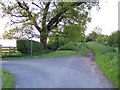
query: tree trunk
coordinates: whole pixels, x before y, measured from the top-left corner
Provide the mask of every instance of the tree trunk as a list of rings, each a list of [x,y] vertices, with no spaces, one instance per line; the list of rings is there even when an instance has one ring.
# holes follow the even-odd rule
[[[45,48],[46,50],[47,48],[47,44],[48,32],[47,30],[42,30],[42,32],[40,34],[40,41],[43,45]]]

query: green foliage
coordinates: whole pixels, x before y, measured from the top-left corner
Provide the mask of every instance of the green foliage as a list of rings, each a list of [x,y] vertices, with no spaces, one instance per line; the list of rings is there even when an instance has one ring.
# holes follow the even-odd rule
[[[50,50],[54,50],[52,51],[57,50],[57,48],[61,47],[60,46],[65,44],[64,38],[62,37],[51,37],[48,43],[48,49]]]
[[[85,29],[82,27],[78,25],[72,25],[70,26],[65,28],[63,34],[66,42],[77,42],[84,41],[84,33]]]
[[[81,48],[78,46],[78,44],[70,42],[71,43],[68,43],[64,45],[57,49],[58,50],[68,50],[77,51]]]
[[[14,88],[14,82],[15,84],[14,79],[13,74],[12,74],[7,71],[2,69],[2,87],[3,89],[10,88]]]
[[[6,39],[29,39],[31,36],[31,32],[33,32],[30,26],[27,26],[25,29],[17,27],[15,27],[9,30],[4,32],[3,34],[3,38]]]
[[[98,63],[100,67],[108,78],[111,80],[112,80],[112,81],[118,88],[118,52],[108,52],[110,53],[102,54],[97,54],[96,57],[97,63]]]
[[[19,51],[23,54],[31,54],[31,41],[29,40],[18,40],[17,43],[17,47],[18,51]],[[34,54],[38,54],[42,53],[44,48],[42,44],[38,42],[32,41],[32,53]]]
[[[109,36],[108,43],[110,46],[114,46],[117,47],[118,45],[118,38],[120,38],[120,30],[118,30],[114,32]]]
[[[87,36],[86,41],[88,42],[92,41],[96,41],[97,37],[98,37],[98,33],[97,33],[94,31],[93,31]]]
[[[116,48],[108,46],[103,45],[99,43],[94,42],[91,42],[87,43],[88,48],[90,48],[95,54],[96,60],[98,64],[104,73],[109,79],[113,81],[113,82],[116,86],[117,88],[118,86],[118,48]]]
[[[105,45],[108,45],[108,41],[109,37],[108,35],[104,35],[100,34],[97,39],[97,42],[101,43]]]
[[[114,47],[106,46],[97,42],[88,42],[87,45],[88,49],[89,48],[94,52],[100,54],[98,53],[103,54],[104,54],[108,52],[115,52],[116,50]]]
[[[88,49],[86,45],[87,44],[82,43],[81,46],[80,50],[79,50],[78,54],[82,55],[86,55],[88,51]]]

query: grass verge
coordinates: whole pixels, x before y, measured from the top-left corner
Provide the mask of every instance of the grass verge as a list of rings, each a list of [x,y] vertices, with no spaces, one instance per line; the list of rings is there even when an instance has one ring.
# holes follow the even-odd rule
[[[64,51],[57,51],[46,54],[38,56],[34,56],[33,58],[58,58],[68,56],[72,56],[76,54],[78,52],[74,51],[70,51],[66,50]]]
[[[90,48],[95,54],[96,61],[99,66],[104,73],[108,78],[109,79],[113,82],[113,83],[116,87],[120,86],[118,84],[118,52],[119,51],[115,50],[115,48],[108,46],[103,45],[95,42],[91,42],[87,43],[88,48]]]
[[[36,58],[58,58],[62,57],[75,55],[77,52],[75,51],[63,50],[61,51],[56,51],[45,54],[39,55],[32,55],[34,56],[27,55],[23,55],[19,56],[7,57],[1,59],[5,60],[19,60],[33,58],[33,59]]]
[[[7,71],[3,69],[2,72],[2,86],[3,90],[5,88],[14,88],[14,79],[13,74],[12,74]]]

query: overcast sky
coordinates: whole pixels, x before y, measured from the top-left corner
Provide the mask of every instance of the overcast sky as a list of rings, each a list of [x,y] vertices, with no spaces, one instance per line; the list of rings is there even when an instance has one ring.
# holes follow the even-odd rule
[[[102,34],[110,35],[111,33],[112,32],[118,30],[118,3],[120,0],[100,0],[100,8],[102,8],[98,11],[97,12],[96,7],[93,8],[91,12],[92,20],[92,22],[88,24],[88,28],[86,32],[86,34],[90,33],[94,28],[94,27],[98,26],[102,28]],[[8,20],[7,18],[1,19],[0,17],[0,37],[1,37],[5,29],[4,30],[5,25]]]
[[[117,30],[118,30],[118,3],[120,0],[100,0],[100,8],[101,8],[98,12],[95,7],[94,9],[93,7],[91,14],[92,18],[92,22],[90,23],[89,23],[87,31],[87,34],[90,32],[94,29],[94,27],[98,26],[102,28],[102,32],[100,33],[108,35],[112,34],[110,33]]]

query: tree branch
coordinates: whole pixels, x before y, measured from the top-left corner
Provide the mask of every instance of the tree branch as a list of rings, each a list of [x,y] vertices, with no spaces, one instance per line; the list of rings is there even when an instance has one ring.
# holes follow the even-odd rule
[[[55,28],[56,26],[57,28],[57,24],[65,17],[61,16],[61,18],[60,18],[56,21],[55,25],[52,25],[50,29],[51,30]]]
[[[44,7],[40,1],[40,5],[42,6],[43,9]]]
[[[27,17],[29,16],[25,16],[17,15],[19,16],[15,15],[12,15],[12,14],[10,15],[18,18],[21,17],[19,18],[23,17]]]
[[[28,13],[28,18],[29,18],[29,20],[31,20],[33,22],[33,25],[36,27],[37,30],[40,32],[43,30],[38,25],[34,17],[32,16],[31,12],[29,11],[29,8],[25,2],[23,2],[24,5],[23,7],[21,3],[17,1],[18,5]],[[25,7],[24,7],[25,6]]]
[[[59,17],[61,17],[65,12],[66,14],[66,12],[69,8],[70,7],[66,8],[68,7],[64,7],[64,9],[62,8],[61,12],[60,12],[54,17],[50,20],[47,26],[49,32],[50,31],[52,30],[50,29],[55,22],[58,22],[59,24],[59,19],[58,21]],[[75,2],[70,5],[74,8],[76,6],[78,6],[84,3],[84,2]],[[87,2],[85,2],[85,3],[86,3]]]
[[[44,9],[42,8],[38,5],[33,2],[31,3],[41,9]]]
[[[54,17],[51,19],[47,26],[48,30],[50,31],[51,26],[56,22],[58,21],[59,24],[59,20],[58,20],[61,15],[67,11],[67,8],[64,9],[64,10],[59,13]]]
[[[58,8],[55,1],[54,3],[53,1],[54,6],[57,8]]]
[[[42,28],[44,31],[46,24],[46,18],[47,16],[50,3],[49,1],[48,4],[47,2],[43,13],[42,24]]]

